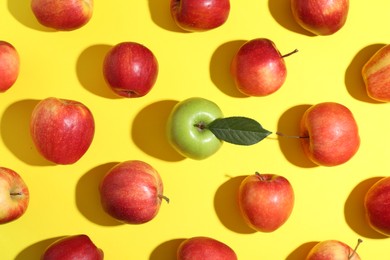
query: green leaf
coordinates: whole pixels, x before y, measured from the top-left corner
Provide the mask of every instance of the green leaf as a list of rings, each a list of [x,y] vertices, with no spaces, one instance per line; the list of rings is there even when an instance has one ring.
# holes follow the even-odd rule
[[[266,137],[271,134],[271,132],[263,128],[260,123],[250,118],[242,117],[229,117],[225,118],[221,118],[217,119],[210,123],[207,127],[216,137],[220,139],[233,144],[242,145],[252,145],[258,143]]]

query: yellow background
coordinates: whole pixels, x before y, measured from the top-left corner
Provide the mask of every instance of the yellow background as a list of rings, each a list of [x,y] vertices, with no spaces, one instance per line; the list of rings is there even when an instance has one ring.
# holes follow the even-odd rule
[[[389,242],[369,228],[364,220],[363,199],[365,192],[379,177],[389,175],[389,105],[374,102],[367,97],[360,72],[365,61],[382,45],[390,42],[389,25],[390,2],[382,0],[352,1],[346,25],[334,35],[321,37],[310,36],[292,20],[288,0],[231,0],[231,11],[227,22],[221,28],[201,33],[186,33],[179,30],[170,17],[169,0],[129,1],[115,0],[95,2],[93,17],[86,26],[72,32],[57,32],[39,25],[32,14],[29,0],[2,0],[0,11],[0,38],[13,44],[20,54],[21,68],[19,77],[12,89],[0,95],[0,165],[19,172],[30,188],[31,198],[26,214],[16,221],[0,226],[0,259],[38,259],[47,245],[62,236],[85,233],[103,250],[107,259],[174,259],[177,246],[182,239],[200,235],[213,237],[233,247],[240,259],[302,259],[317,240],[337,239],[354,247],[358,238],[365,240],[358,251],[363,259],[390,259]],[[361,146],[357,154],[346,164],[330,168],[313,166],[303,154],[296,139],[279,139],[274,134],[255,146],[245,147],[224,144],[217,154],[203,161],[196,161],[182,158],[168,145],[164,135],[165,122],[170,111],[177,102],[192,96],[205,97],[217,103],[226,116],[245,116],[257,119],[267,130],[296,135],[301,114],[310,105],[325,101],[340,102],[351,109],[359,125]],[[78,100],[90,108],[95,117],[96,129],[94,141],[84,157],[73,165],[55,166],[42,159],[34,148],[28,132],[29,118],[34,105],[40,100],[50,96]],[[157,169],[161,175],[170,204],[163,202],[159,213],[155,219],[143,225],[120,225],[101,210],[97,186],[104,173],[116,163],[132,159],[143,160]],[[253,232],[247,228],[238,214],[235,198],[238,186],[243,177],[256,171],[279,174],[289,179],[295,191],[296,200],[292,215],[283,227],[272,233]],[[233,54],[243,42],[258,37],[272,39],[282,54],[297,48],[299,52],[285,59],[288,72],[287,80],[279,91],[267,97],[244,97],[237,92],[228,71]],[[158,59],[160,69],[156,85],[147,96],[137,99],[118,98],[107,87],[101,73],[102,60],[110,47],[122,41],[136,41],[150,48]]]

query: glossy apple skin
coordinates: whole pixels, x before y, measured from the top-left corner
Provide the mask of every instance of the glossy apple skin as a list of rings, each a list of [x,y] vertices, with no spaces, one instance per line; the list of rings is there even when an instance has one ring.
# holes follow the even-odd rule
[[[177,253],[177,260],[200,260],[198,259],[207,260],[237,260],[236,253],[227,245],[219,241],[212,238],[198,236],[200,237],[194,237],[184,240],[179,246]]]
[[[390,102],[390,45],[386,45],[378,50],[365,64],[362,69],[362,76],[365,83],[367,93],[369,97],[375,100],[383,102]]]
[[[257,231],[264,232],[272,232],[276,230],[280,227],[287,221],[291,214],[294,206],[294,191],[289,181],[285,177],[273,174],[254,174],[246,177],[242,182],[239,188],[238,197],[238,203],[240,211],[247,225]]]
[[[93,115],[89,109],[83,104],[77,101],[50,97],[40,101],[33,110],[30,122],[30,131],[33,142],[39,153],[48,160],[56,164],[72,164],[78,161],[84,155],[91,145],[94,135],[95,128]]]
[[[103,251],[94,244],[88,236],[84,234],[79,235],[74,235],[61,238],[56,241],[47,247],[41,258],[41,260],[96,260],[104,260],[104,255]]]
[[[230,0],[171,0],[170,7],[171,15],[177,25],[182,29],[186,31],[194,32],[199,31],[205,31],[219,27],[224,24],[227,20],[230,12]]]
[[[366,194],[364,201],[364,205],[368,222],[371,227],[378,232],[386,236],[390,236],[390,209],[388,206],[390,199],[390,177],[385,177],[377,182],[370,188]]]
[[[142,224],[150,221],[156,216],[159,211],[163,197],[163,182],[158,172],[150,165],[142,161],[135,160],[131,160],[120,163],[115,166],[105,175],[100,184],[99,188],[102,207],[111,216],[121,222],[132,224]]]
[[[344,260],[360,260],[358,253],[354,251],[351,247],[344,243],[340,241],[334,240],[327,240],[320,242],[313,247],[310,251],[305,260],[327,260],[331,259]]]
[[[167,135],[169,143],[182,155],[192,159],[201,160],[209,157],[218,151],[222,145],[222,141],[215,136],[212,132],[207,129],[203,129],[194,125],[201,124],[206,125],[218,118],[222,118],[223,114],[219,107],[212,101],[198,97],[192,97],[178,103],[173,109],[168,117],[167,126]]]
[[[134,42],[123,42],[116,45],[106,54],[103,65],[103,74],[105,79],[109,86],[117,95],[128,98],[132,98],[145,96],[154,87],[158,74],[158,62],[151,50],[141,44]]]
[[[20,59],[19,55],[17,51],[13,45],[5,41],[0,41],[0,93],[6,91],[13,86],[17,79],[19,75],[20,65]]]
[[[45,26],[53,29],[66,31],[78,29],[88,23],[92,16],[93,12],[93,0],[31,0],[31,8],[33,13],[37,19],[39,23]]]
[[[291,0],[291,7],[293,16],[298,24],[308,31],[316,35],[329,35],[333,34],[338,31],[343,27],[346,22],[349,10],[349,0]]]
[[[29,191],[27,186],[20,175],[14,171],[10,169],[4,167],[0,167],[0,224],[8,223],[15,220],[19,218],[24,214],[28,207],[29,201]]]
[[[271,40],[264,38],[259,38],[248,41],[240,47],[238,51],[233,58],[230,69],[233,78],[236,86],[239,91],[248,96],[266,96],[278,91],[284,83],[287,76],[287,72],[285,62],[275,45]]]
[[[360,139],[358,130],[358,126],[351,111],[343,105],[333,102],[324,102],[312,106],[306,110],[301,120],[301,131],[300,136],[305,138],[300,138],[304,152],[311,161],[318,165],[327,166],[334,166],[342,164],[350,160],[355,155],[359,148],[360,144]]]

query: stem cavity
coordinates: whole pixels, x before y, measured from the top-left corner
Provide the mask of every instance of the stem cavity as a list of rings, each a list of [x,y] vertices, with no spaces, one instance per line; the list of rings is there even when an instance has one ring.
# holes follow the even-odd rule
[[[207,129],[207,124],[205,122],[201,121],[202,122],[199,122],[195,124],[194,123],[194,127],[198,128],[199,131],[201,131],[205,129]]]
[[[255,174],[258,178],[260,181],[266,181],[266,179],[261,173],[257,172]]]

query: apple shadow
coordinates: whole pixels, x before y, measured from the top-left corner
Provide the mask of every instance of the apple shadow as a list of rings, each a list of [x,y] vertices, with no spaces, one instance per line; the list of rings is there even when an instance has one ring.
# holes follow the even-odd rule
[[[149,8],[152,21],[157,25],[162,28],[169,31],[186,33],[188,32],[181,29],[181,28],[177,26],[171,15],[170,8],[170,1],[153,0],[149,0]]]
[[[230,65],[235,55],[239,49],[246,41],[244,40],[238,40],[234,41],[227,42],[218,47],[212,56],[210,64],[210,76],[213,83],[217,86],[219,90],[226,94],[226,95],[239,98],[247,97],[249,96],[245,95],[238,90],[230,73]]]
[[[286,137],[280,136],[278,137],[280,149],[288,161],[293,164],[300,167],[305,168],[310,168],[318,166],[315,164],[304,154],[299,138],[292,138],[286,136],[295,136],[299,135],[300,129],[300,122],[302,117],[304,113],[311,105],[299,105],[291,108],[284,112],[280,118],[278,122],[278,132],[283,133]]]
[[[36,242],[37,243],[32,244],[20,252],[15,258],[15,260],[37,259],[41,259],[42,256],[46,249],[46,248],[59,239],[63,238],[65,236],[60,236],[62,237],[57,237],[51,238]]]
[[[385,44],[373,44],[365,47],[358,52],[354,57],[347,68],[345,74],[345,84],[348,91],[351,96],[357,100],[369,103],[381,103],[383,102],[376,101],[368,96],[365,85],[362,75],[362,69],[365,64],[371,57],[377,51]]]
[[[142,109],[135,117],[132,123],[131,135],[135,144],[146,153],[154,157],[162,160],[174,162],[183,160],[185,158],[177,152],[169,143],[166,134],[166,124],[171,111],[178,102],[173,100],[163,100],[151,104]]]
[[[120,97],[113,92],[107,84],[104,78],[103,73],[103,63],[105,56],[112,47],[111,45],[99,44],[90,46],[83,51],[80,55],[77,61],[76,67],[76,71],[79,81],[84,88],[90,92],[96,95],[101,97],[114,99]]]
[[[23,0],[17,1],[13,0],[9,0],[7,1],[8,5],[8,9],[15,19],[25,26],[35,30],[51,32],[55,32],[56,30],[44,26],[39,23],[32,11],[31,6],[31,0]]]
[[[304,35],[309,36],[316,36],[316,35],[306,30],[299,25],[295,20],[292,13],[291,8],[291,0],[269,0],[268,3],[268,7],[271,14],[275,21],[277,22],[283,27],[290,31]]]
[[[286,260],[300,260],[305,259],[309,252],[319,241],[310,241],[312,242],[307,242],[303,244],[298,247],[293,251],[286,257]]]
[[[117,164],[117,162],[105,163],[107,164],[100,165],[90,170],[80,178],[76,186],[76,204],[78,209],[82,214],[86,218],[90,221],[96,224],[103,226],[113,226],[122,225],[123,223],[113,218],[104,211],[100,203],[99,185],[104,176],[111,168]]]
[[[28,99],[26,100],[21,100],[14,103],[7,107],[2,116],[0,129],[2,138],[5,144],[12,153],[23,162],[32,165],[45,166],[54,165],[53,163],[47,160],[41,155],[40,155],[33,142],[30,133],[30,118],[33,110],[40,100],[32,100]]]
[[[238,202],[237,198],[240,185],[246,176],[238,176],[236,177],[231,177],[217,189],[214,199],[214,207],[217,215],[222,224],[231,231],[242,234],[251,234],[257,232],[248,226],[244,221],[239,209]]]
[[[177,259],[177,250],[179,246],[185,239],[171,239],[173,240],[166,241],[156,247],[152,252],[149,258],[149,260],[159,260],[163,259],[170,260],[168,259],[175,260]]]
[[[372,177],[361,182],[353,189],[346,200],[344,208],[344,213],[346,221],[350,228],[358,234],[363,237],[374,239],[382,239],[387,237],[381,234],[370,227],[367,221],[366,216],[364,205],[364,201],[365,195],[372,185],[383,177]]]

